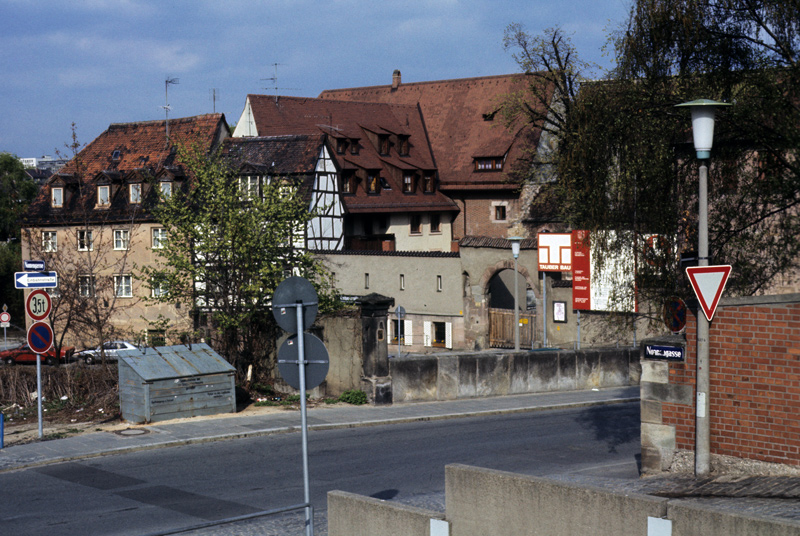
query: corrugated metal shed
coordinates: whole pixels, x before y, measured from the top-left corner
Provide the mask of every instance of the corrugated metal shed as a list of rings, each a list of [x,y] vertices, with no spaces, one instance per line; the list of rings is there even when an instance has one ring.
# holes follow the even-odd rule
[[[140,423],[236,411],[235,390],[235,368],[206,344],[194,344],[190,346],[181,345],[120,351],[118,357],[121,414],[125,420]]]

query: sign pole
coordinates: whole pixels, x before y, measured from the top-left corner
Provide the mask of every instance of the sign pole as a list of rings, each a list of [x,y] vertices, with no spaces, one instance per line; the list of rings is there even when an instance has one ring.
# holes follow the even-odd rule
[[[41,439],[43,436],[43,422],[42,399],[42,392],[41,369],[41,361],[42,355],[37,353],[36,356],[37,390],[37,399],[38,421],[38,437]]]
[[[306,393],[305,360],[303,310],[303,302],[298,302],[296,308],[298,332],[298,365],[301,412],[302,442],[303,471],[304,487],[305,517],[306,536],[313,536],[313,521],[310,506],[310,486],[308,460],[308,443]]]
[[[709,322],[705,315],[698,311],[697,320],[697,351],[696,422],[696,437],[695,472],[697,476],[706,476],[710,470],[710,422],[708,412],[709,404],[708,395],[710,388],[709,361]],[[699,166],[699,203],[698,226],[698,248],[699,266],[708,266],[709,262],[708,239],[708,202],[707,177],[708,169],[704,159]]]
[[[542,309],[543,329],[543,348],[546,348],[548,346],[547,335],[547,297],[546,276],[546,272],[542,272],[542,299],[543,305]]]

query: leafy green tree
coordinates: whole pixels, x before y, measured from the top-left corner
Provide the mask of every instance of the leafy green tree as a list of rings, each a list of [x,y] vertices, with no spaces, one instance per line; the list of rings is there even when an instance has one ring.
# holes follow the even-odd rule
[[[242,373],[252,364],[258,372],[272,348],[277,334],[270,307],[272,292],[287,275],[301,275],[319,284],[321,298],[329,293],[324,270],[304,247],[303,238],[307,221],[312,217],[298,184],[283,176],[261,181],[257,191],[241,188],[236,166],[218,151],[209,155],[199,145],[187,144],[179,148],[179,158],[189,178],[184,186],[168,197],[162,197],[153,210],[155,216],[166,228],[166,237],[163,247],[157,250],[160,258],[158,265],[143,268],[143,274],[159,302],[180,303],[191,311],[196,329],[211,327],[211,343]]]

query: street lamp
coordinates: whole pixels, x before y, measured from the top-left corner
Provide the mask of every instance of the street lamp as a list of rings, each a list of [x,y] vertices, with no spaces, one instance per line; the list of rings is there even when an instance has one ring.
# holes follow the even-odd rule
[[[698,253],[698,266],[709,266],[708,238],[708,197],[707,178],[708,170],[706,162],[710,157],[710,153],[713,143],[715,112],[718,107],[729,106],[731,104],[705,99],[701,99],[680,104],[676,106],[689,108],[692,119],[693,139],[697,157],[700,161],[699,174]],[[695,472],[697,476],[706,476],[710,470],[710,434],[709,401],[710,380],[709,369],[709,322],[705,315],[698,313],[697,344],[696,431],[695,460]]]
[[[520,250],[520,244],[523,239],[522,237],[515,236],[508,239],[511,242],[512,252],[514,259],[514,329],[515,351],[520,351],[520,346],[519,314],[518,297],[518,283],[517,262]]]

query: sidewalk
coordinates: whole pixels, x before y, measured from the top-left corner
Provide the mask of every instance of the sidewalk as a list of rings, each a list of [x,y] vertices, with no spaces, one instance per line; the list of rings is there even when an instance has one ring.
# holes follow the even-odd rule
[[[0,450],[0,472],[94,457],[197,443],[299,431],[301,424],[301,412],[293,411],[250,416],[207,417],[177,422],[167,422],[135,426],[116,432],[95,432],[62,439],[11,446]],[[597,390],[543,393],[445,401],[395,404],[390,406],[337,406],[310,409],[307,413],[309,430],[317,430],[500,414],[580,407],[639,400],[639,386]]]

